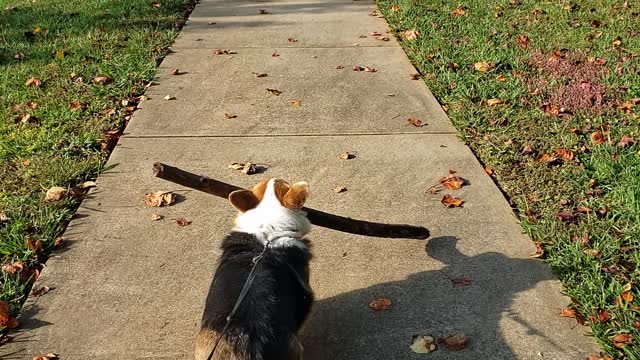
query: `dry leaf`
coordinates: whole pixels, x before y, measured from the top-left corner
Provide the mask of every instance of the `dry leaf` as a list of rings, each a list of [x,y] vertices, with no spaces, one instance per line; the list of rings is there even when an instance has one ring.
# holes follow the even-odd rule
[[[440,202],[446,207],[448,208],[459,207],[464,203],[462,199],[458,198],[455,198],[450,195],[444,195]]]
[[[465,180],[458,176],[453,174],[449,174],[447,177],[443,177],[439,180],[441,185],[445,188],[451,190],[456,190],[460,189],[463,185],[465,181]]]
[[[288,38],[288,42],[297,42],[298,40],[294,38]]]
[[[623,333],[622,333],[613,337],[613,343],[616,348],[624,348],[624,347],[632,342],[634,338],[631,334]]]
[[[555,153],[562,157],[563,160],[567,162],[570,162],[574,160],[575,155],[571,150],[563,149],[556,149]]]
[[[26,81],[25,85],[28,87],[39,87],[41,84],[41,80],[38,79],[34,77],[32,77]]]
[[[507,80],[507,78],[503,75],[501,74],[496,77],[496,81],[498,81],[503,82]]]
[[[413,73],[409,74],[410,79],[413,80],[418,80],[420,79],[420,75],[417,73]]]
[[[280,96],[278,95],[282,94],[282,91],[280,91],[276,89],[267,88],[266,90],[270,92],[272,94],[276,96]]]
[[[80,188],[85,189],[95,187],[98,185],[93,181],[86,181],[81,184],[80,183]]]
[[[339,186],[334,188],[333,187],[333,191],[337,193],[347,192],[347,188],[345,187]]]
[[[618,143],[617,146],[620,147],[627,147],[632,145],[635,143],[635,139],[631,137],[624,135]]]
[[[604,310],[604,309],[600,311],[598,315],[598,318],[600,322],[605,322],[609,320],[610,319],[610,315],[607,310]]]
[[[621,299],[627,302],[632,302],[634,298],[633,294],[629,291],[627,290],[620,295]]]
[[[0,224],[1,224],[6,222],[11,219],[8,217],[4,211],[0,211]]]
[[[339,155],[339,159],[346,160],[355,158],[355,155],[351,153],[347,152],[344,152]]]
[[[59,359],[58,355],[57,355],[53,353],[49,353],[46,355],[38,355],[34,356],[32,360],[54,360]]]
[[[61,248],[64,244],[65,239],[62,237],[58,237],[57,239],[56,237],[54,244],[54,248]]]
[[[47,293],[51,290],[48,286],[43,286],[38,289],[33,291],[32,290],[32,295],[38,297],[43,295]]]
[[[64,198],[64,197],[67,193],[67,189],[63,187],[51,187],[51,188],[47,190],[45,197],[45,201],[58,201]]]
[[[592,141],[599,145],[605,142],[606,140],[601,131],[599,130],[592,133],[591,136]]]
[[[566,309],[562,309],[559,316],[571,318],[576,318],[576,310],[574,309],[568,308],[564,308]]]
[[[436,194],[438,191],[435,187],[431,187],[428,191],[432,194]]]
[[[5,327],[10,329],[14,328],[18,326],[18,323],[16,319],[11,315],[10,310],[10,306],[8,302],[4,301],[0,301],[0,327]]]
[[[459,351],[464,349],[468,343],[469,339],[466,335],[462,334],[453,334],[447,336],[442,339],[445,343],[446,347],[449,351]]]
[[[557,161],[557,157],[544,153],[540,155],[537,160],[540,162],[552,163],[553,162]]]
[[[584,254],[591,257],[600,258],[602,255],[603,254],[599,251],[595,249],[587,249],[583,250],[583,252]]]
[[[478,62],[474,64],[474,69],[478,71],[483,73],[488,71],[492,68],[491,64],[490,64],[487,62],[481,61],[483,62]]]
[[[415,335],[412,340],[412,344],[411,344],[410,348],[413,352],[422,354],[423,353],[429,353],[435,351],[437,348],[433,337],[420,335]]]
[[[169,206],[174,203],[176,198],[174,194],[170,191],[157,191],[155,192],[146,193],[144,199],[145,204],[150,207],[158,207]]]
[[[618,36],[612,40],[612,44],[615,46],[621,46],[622,42],[622,38],[619,36]]]
[[[518,35],[517,37],[517,41],[519,46],[524,49],[528,48],[529,44],[529,39],[527,36],[523,35]]]
[[[358,65],[354,65],[356,66],[353,66],[352,70],[355,71],[363,71],[364,69],[364,68]]]
[[[291,100],[291,105],[294,106],[301,106],[301,100],[293,100],[292,102]]]
[[[560,220],[569,223],[577,221],[577,218],[574,213],[569,210],[564,210],[556,214],[556,217]]]
[[[390,299],[386,298],[378,298],[373,300],[368,304],[369,308],[376,311],[389,310],[391,306],[392,302]]]
[[[374,37],[376,38],[374,39],[381,41],[389,41],[389,38],[383,35],[379,35]]]
[[[455,278],[450,279],[454,287],[466,287],[470,285],[471,284],[471,280],[468,277],[464,276],[463,277]]]
[[[234,54],[238,53],[229,49],[215,49],[214,51],[213,49],[213,54],[216,55],[228,55]]]
[[[259,78],[266,77],[267,75],[266,73],[254,72],[253,73],[254,75]]]
[[[465,14],[465,10],[462,8],[457,8],[451,12],[451,16],[455,17],[464,15]]]
[[[488,100],[487,101],[487,105],[492,106],[500,104],[502,104],[505,102],[501,99],[497,98],[493,98]]]
[[[535,258],[540,258],[543,256],[544,252],[544,250],[541,244],[542,243],[536,243],[536,251],[534,254],[530,255],[530,257]]]
[[[172,69],[170,73],[172,74],[170,75],[179,75],[181,74],[178,68],[173,68],[175,69]]]
[[[342,65],[338,65],[334,68],[337,69],[344,69],[344,66]]]
[[[70,103],[70,110],[72,111],[76,111],[81,109],[85,106],[83,104],[78,101],[77,99]]]
[[[230,119],[237,118],[237,115],[228,113],[224,113],[224,117],[227,119]]]
[[[259,9],[259,14],[269,14],[269,12],[267,10],[263,9]]]
[[[390,9],[391,11],[395,13],[400,11],[400,7],[396,4],[393,4]]]
[[[251,175],[257,172],[257,169],[255,165],[251,163],[247,162],[241,171],[245,174],[247,175]]]
[[[150,4],[154,7],[161,7],[161,3],[159,2],[153,2]]]
[[[485,165],[485,171],[488,175],[492,175],[494,171],[493,170],[492,168],[487,165],[486,167]]]
[[[419,119],[413,118],[409,118],[408,120],[407,118],[407,123],[415,127],[422,127],[427,125],[428,124],[424,123]]]
[[[364,70],[366,72],[376,72],[378,71],[374,68],[370,67],[365,67]]]
[[[94,82],[101,85],[106,85],[112,82],[112,79],[108,77],[104,76],[98,76],[93,79]]]
[[[594,20],[591,22],[591,26],[596,28],[603,27],[607,24],[606,23],[599,20]]]
[[[152,214],[151,219],[152,221],[156,221],[161,220],[165,217],[163,215],[155,214],[156,213]]]
[[[176,220],[177,225],[182,227],[190,225],[192,223],[191,221],[186,219],[182,217],[177,219]]]
[[[277,53],[274,53],[273,52],[272,57],[278,57],[281,56]]]
[[[420,33],[414,29],[412,30],[407,30],[403,32],[404,37],[408,40],[416,40],[420,37]]]

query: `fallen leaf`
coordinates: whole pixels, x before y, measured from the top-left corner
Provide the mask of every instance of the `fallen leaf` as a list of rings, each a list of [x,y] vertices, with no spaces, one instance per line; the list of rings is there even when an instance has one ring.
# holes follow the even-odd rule
[[[566,162],[570,162],[574,160],[575,155],[571,150],[563,149],[556,149],[555,153],[562,157],[562,159],[566,161]]]
[[[493,98],[486,101],[488,106],[492,106],[500,104],[502,104],[505,102],[501,99],[497,98]]]
[[[412,30],[407,30],[403,32],[404,37],[408,40],[416,40],[420,37],[420,33],[414,29]]]
[[[254,72],[253,73],[254,75],[259,78],[266,77],[267,75],[266,73]]]
[[[483,73],[488,71],[492,68],[491,64],[490,64],[487,62],[481,61],[483,62],[478,62],[474,64],[474,68],[475,70]]]
[[[32,290],[32,295],[38,297],[43,295],[47,293],[51,290],[48,286],[43,286],[38,289],[33,291]]]
[[[363,71],[364,69],[364,68],[358,65],[354,65],[356,66],[353,66],[352,70],[355,71]]]
[[[301,106],[301,100],[293,100],[292,102],[291,100],[291,105],[294,106]]]
[[[580,206],[578,207],[577,207],[576,211],[580,213],[589,213],[593,212],[593,209],[589,207],[585,206]]]
[[[106,85],[112,82],[112,79],[108,77],[104,76],[98,76],[93,79],[94,82],[101,85]]]
[[[54,242],[54,248],[61,248],[64,244],[65,240],[64,237],[60,236],[61,237],[56,238]]]
[[[236,170],[240,170],[242,172],[247,175],[251,175],[257,172],[257,167],[253,164],[249,162],[245,163],[241,163],[235,162],[229,165],[228,164],[228,168]]]
[[[173,68],[175,69],[172,69],[170,73],[172,74],[170,75],[179,75],[181,74],[178,68]]]
[[[455,198],[450,195],[444,195],[440,202],[447,208],[460,207],[464,202],[463,200],[459,198]]]
[[[76,111],[81,109],[85,106],[83,104],[78,101],[77,99],[70,103],[70,110],[72,111]]]
[[[228,113],[224,113],[224,117],[227,119],[230,119],[237,118],[237,115]]]
[[[420,335],[415,335],[412,340],[412,344],[411,344],[410,348],[413,352],[422,354],[423,353],[429,353],[435,351],[437,348],[433,337]]]
[[[539,156],[538,156],[537,160],[540,162],[550,163],[554,162],[558,160],[557,157],[544,153]]]
[[[606,23],[599,20],[594,20],[591,22],[591,26],[596,28],[603,27],[607,24]]]
[[[270,92],[272,94],[276,96],[280,96],[278,95],[282,94],[282,91],[280,91],[276,89],[267,88],[266,90]]]
[[[16,319],[11,315],[10,310],[10,306],[8,302],[4,301],[0,301],[0,327],[5,327],[10,329],[14,328],[18,326],[18,323]]]
[[[431,187],[428,191],[432,194],[436,194],[438,191],[435,187]]]
[[[448,62],[447,65],[451,70],[455,72],[460,69],[460,65],[454,62]]]
[[[216,23],[217,22],[210,21],[206,23],[209,25],[215,25]]]
[[[154,7],[161,7],[161,3],[159,2],[153,2],[150,4]]]
[[[396,4],[393,4],[390,8],[391,11],[395,13],[400,11],[400,7]]]
[[[333,188],[333,191],[337,193],[347,192],[347,188],[342,186],[338,186],[338,187]]]
[[[342,65],[338,65],[334,68],[337,69],[344,69],[344,66]]]
[[[439,180],[441,185],[445,188],[451,190],[456,190],[460,189],[463,185],[465,181],[465,180],[458,176],[453,174],[449,174],[447,177],[443,177]]]
[[[168,206],[172,205],[175,201],[176,197],[171,191],[157,191],[155,192],[146,193],[144,199],[145,204],[150,207],[159,207]]]
[[[59,359],[58,355],[57,355],[53,353],[49,353],[46,355],[38,355],[34,356],[32,360],[52,360]]]
[[[1,224],[6,222],[11,219],[8,217],[4,211],[0,211],[0,224]]]
[[[591,257],[600,258],[602,255],[602,253],[596,249],[589,249],[591,248],[583,250],[583,252],[584,254]]]
[[[67,189],[63,187],[51,187],[51,188],[47,190],[45,197],[45,201],[58,201],[64,198],[64,197],[67,193]]]
[[[544,250],[541,243],[537,242],[535,243],[536,247],[536,251],[534,254],[530,255],[530,257],[535,258],[540,258],[543,256],[544,252]]]
[[[376,72],[378,71],[374,68],[370,67],[365,67],[364,70],[366,72]]]
[[[158,215],[160,214],[153,213],[151,217],[151,220],[154,221],[162,220],[165,217],[162,215]]]
[[[267,10],[263,9],[259,9],[259,14],[269,14],[269,12]]]
[[[187,218],[182,217],[177,219],[176,220],[177,225],[182,227],[190,225],[192,222],[192,221],[185,219]]]
[[[344,152],[339,155],[339,159],[346,160],[355,158],[355,155],[351,153],[347,152]]]
[[[566,308],[561,310],[560,315],[561,316],[563,317],[574,318],[576,317],[576,310],[571,308]]]
[[[601,131],[599,130],[592,133],[591,136],[592,141],[599,145],[605,142],[606,140]]]
[[[485,165],[485,171],[488,175],[492,175],[494,171],[493,170],[492,168],[487,165],[486,167]]]
[[[26,113],[24,114],[22,114],[16,117],[15,121],[17,122],[15,123],[29,123],[34,122],[35,118],[33,118],[30,114]]]
[[[379,298],[372,300],[368,305],[369,308],[376,311],[389,310],[392,304],[391,300],[387,298]]]
[[[633,294],[629,291],[625,291],[620,295],[621,299],[627,302],[632,302],[634,298]]]
[[[449,351],[459,351],[464,349],[468,343],[469,339],[466,335],[462,334],[453,334],[447,336],[442,339],[445,343],[446,347]]]
[[[454,287],[466,287],[470,285],[471,284],[471,280],[468,277],[464,276],[462,277],[454,278],[450,279]]]
[[[600,322],[605,322],[609,320],[610,319],[610,315],[607,310],[603,309],[598,314],[598,318]]]
[[[622,38],[619,36],[618,36],[612,40],[612,44],[617,47],[617,46],[621,46],[622,42]]]
[[[38,79],[34,77],[32,77],[26,81],[25,84],[28,87],[39,87],[41,84],[41,80]]]
[[[613,337],[613,343],[616,348],[624,348],[624,347],[632,342],[634,338],[631,334],[626,333],[622,333]]]
[[[501,74],[496,77],[496,81],[498,81],[503,82],[507,80],[507,78],[503,75]]]
[[[277,53],[274,53],[273,52],[272,57],[278,57],[281,56]]]
[[[408,120],[407,118],[407,123],[415,127],[422,127],[427,125],[428,124],[424,123],[419,119],[413,118],[409,118]]]
[[[518,46],[524,49],[528,48],[529,44],[529,39],[527,36],[523,35],[518,35],[517,38]]]
[[[229,49],[215,49],[214,51],[213,49],[213,54],[216,55],[227,55],[236,54],[236,52]]]
[[[86,181],[81,184],[80,183],[80,188],[85,189],[95,187],[97,186],[96,182],[92,181]]]
[[[578,219],[577,218],[574,213],[569,210],[564,210],[556,214],[556,217],[560,220],[567,223],[574,222]]]
[[[162,99],[166,101],[174,100],[177,98],[173,96],[168,94],[169,95],[167,95]]]
[[[288,42],[297,42],[298,40],[297,39],[290,37],[292,38],[288,38]]]
[[[64,58],[66,54],[64,50],[57,50],[55,54],[55,58],[61,59]]]
[[[462,8],[457,8],[451,12],[451,16],[455,17],[464,15],[467,12]]]
[[[418,80],[420,79],[420,75],[417,73],[413,73],[409,74],[410,79],[413,80]]]
[[[376,38],[374,39],[381,41],[389,41],[389,38],[383,35],[379,35],[374,37]]]
[[[635,143],[635,139],[631,137],[624,135],[618,143],[617,146],[620,147],[627,147],[632,145]]]

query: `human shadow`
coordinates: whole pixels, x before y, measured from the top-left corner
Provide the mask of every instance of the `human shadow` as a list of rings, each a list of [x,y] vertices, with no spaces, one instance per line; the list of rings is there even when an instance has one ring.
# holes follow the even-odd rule
[[[456,249],[457,237],[438,237],[430,240],[426,246],[428,256],[446,265],[441,269],[415,273],[402,280],[378,284],[317,301],[304,329],[302,339],[305,346],[305,360],[374,359],[408,359],[419,358],[409,348],[413,336],[419,334],[437,337],[455,333],[464,333],[472,340],[464,351],[454,353],[441,349],[430,355],[430,359],[517,359],[504,337],[500,323],[506,317],[523,327],[527,337],[539,337],[539,341],[555,346],[554,341],[538,330],[539,326],[527,323],[511,306],[515,297],[520,293],[534,287],[539,283],[553,278],[544,264],[533,259],[513,259],[495,251],[467,257]],[[392,298],[393,304],[389,311],[375,312],[369,309],[367,305],[371,300],[380,297]]]

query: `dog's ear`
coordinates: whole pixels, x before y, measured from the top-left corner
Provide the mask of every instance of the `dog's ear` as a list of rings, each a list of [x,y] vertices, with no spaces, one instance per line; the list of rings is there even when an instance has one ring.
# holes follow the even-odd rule
[[[298,182],[289,186],[289,190],[287,192],[284,197],[284,201],[283,205],[288,208],[293,209],[298,209],[302,208],[309,195],[309,186],[307,182]]]
[[[238,210],[242,212],[245,212],[254,208],[258,206],[259,200],[252,191],[246,190],[235,190],[229,194],[228,198],[231,204]]]

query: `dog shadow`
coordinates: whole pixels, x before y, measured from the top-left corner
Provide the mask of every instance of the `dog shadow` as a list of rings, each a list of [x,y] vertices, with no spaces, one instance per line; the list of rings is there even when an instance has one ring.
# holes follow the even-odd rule
[[[543,281],[554,279],[544,264],[533,259],[513,259],[499,253],[490,252],[468,257],[456,249],[457,237],[440,237],[429,240],[425,249],[429,257],[443,263],[444,267],[438,270],[415,273],[403,280],[378,284],[317,301],[303,329],[302,340],[305,346],[305,360],[371,359],[416,359],[425,354],[414,354],[409,347],[414,335],[430,335],[435,338],[454,333],[464,333],[470,337],[470,343],[464,351],[454,353],[439,349],[428,356],[432,359],[512,359],[517,358],[502,335],[500,322],[506,316],[526,327],[527,336],[543,337],[545,342],[554,343],[510,309],[516,295],[533,287]],[[371,300],[380,297],[392,298],[393,304],[390,310],[377,312],[370,310],[367,305]]]

